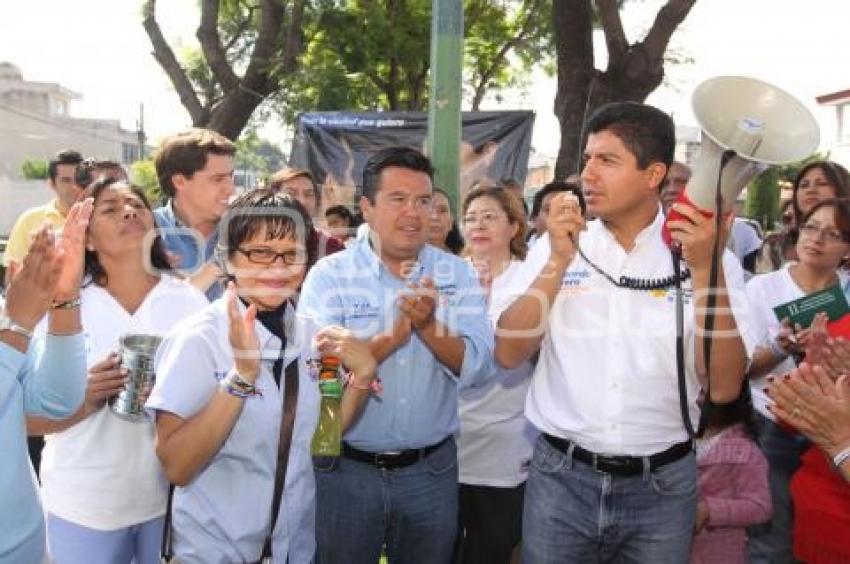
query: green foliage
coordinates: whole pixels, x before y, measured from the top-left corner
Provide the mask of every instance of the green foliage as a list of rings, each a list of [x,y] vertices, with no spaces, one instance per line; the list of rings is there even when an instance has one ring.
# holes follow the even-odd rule
[[[766,231],[774,229],[778,218],[781,186],[791,184],[801,169],[811,162],[819,160],[828,160],[829,154],[816,153],[802,161],[777,167],[772,167],[751,181],[747,188],[746,215],[758,221]]]
[[[282,168],[284,161],[283,152],[269,141],[259,138],[254,130],[242,135],[236,143],[237,150],[234,161],[235,169],[254,171],[267,175]]]
[[[154,164],[152,159],[138,160],[130,165],[130,178],[133,183],[143,188],[148,199],[153,207],[155,208],[164,203],[165,198],[158,181]]]
[[[27,159],[21,163],[21,173],[24,178],[28,180],[46,180],[48,177],[48,162],[43,159]]]
[[[305,14],[302,41],[305,46],[298,71],[282,78],[281,86],[270,106],[287,123],[294,123],[295,116],[302,111],[343,110],[426,110],[429,90],[431,0],[313,0]],[[465,62],[464,91],[470,100],[491,90],[522,86],[530,75],[531,66],[541,64],[551,72],[551,0],[465,0]],[[257,33],[259,11],[254,0],[220,0],[219,33],[226,50],[228,63],[236,70],[244,66]],[[200,50],[195,48],[181,52],[181,62],[196,91],[207,100],[220,99],[222,93]]]

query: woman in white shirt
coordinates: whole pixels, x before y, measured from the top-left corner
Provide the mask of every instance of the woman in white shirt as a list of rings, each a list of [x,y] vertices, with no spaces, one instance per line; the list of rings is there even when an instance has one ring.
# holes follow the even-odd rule
[[[270,555],[273,562],[298,564],[312,562],[315,550],[315,486],[310,446],[319,415],[319,392],[307,366],[312,353],[311,330],[295,312],[293,300],[313,256],[304,237],[310,224],[304,207],[289,196],[265,188],[244,193],[231,202],[222,223],[218,252],[229,280],[226,295],[186,322],[163,342],[156,364],[158,378],[146,407],[155,411],[158,441],[157,453],[174,488],[171,533],[175,563],[221,564],[258,561]],[[354,339],[349,331],[334,327],[321,329],[316,337],[318,353],[333,352],[352,373],[341,400],[341,421],[343,429],[365,403],[377,365],[365,342]]]
[[[850,254],[850,209],[838,200],[824,200],[810,208],[801,218],[796,250],[799,262],[787,264],[775,272],[755,276],[746,285],[759,345],[755,351],[749,373],[753,400],[760,424],[759,443],[770,464],[770,482],[774,511],[772,520],[765,525],[751,528],[749,553],[754,561],[792,561],[792,507],[788,483],[800,465],[800,458],[807,446],[805,438],[789,429],[778,425],[768,409],[769,399],[765,392],[767,374],[784,375],[796,367],[793,356],[805,353],[809,328],[798,329],[776,318],[773,308],[836,285],[840,286],[846,296],[850,297],[847,272],[840,266]]]
[[[125,377],[117,353],[120,336],[130,333],[164,335],[178,322],[206,306],[206,299],[197,289],[169,274],[170,268],[160,237],[149,237],[154,227],[153,213],[141,189],[125,182],[105,179],[96,181],[87,193],[95,201],[87,234],[83,287],[80,296],[80,313],[86,341],[88,373],[85,401],[71,417],[58,421],[30,417],[28,427],[30,434],[47,434],[41,465],[43,500],[47,511],[48,547],[54,563],[152,564],[159,561],[159,547],[168,486],[155,453],[153,420],[135,422],[119,418],[106,403],[123,389]]]
[[[524,406],[533,366],[530,360],[513,369],[498,368],[499,374],[482,387],[462,389],[460,393],[460,428],[458,437],[460,526],[455,561],[459,563],[507,564],[520,540],[524,486],[537,432],[524,416]],[[515,298],[502,290],[514,276],[519,275],[527,249],[525,241],[526,229],[522,204],[511,191],[499,187],[476,188],[468,194],[462,205],[462,222],[467,254],[478,272],[483,287],[488,294],[488,315],[494,328],[501,313]]]

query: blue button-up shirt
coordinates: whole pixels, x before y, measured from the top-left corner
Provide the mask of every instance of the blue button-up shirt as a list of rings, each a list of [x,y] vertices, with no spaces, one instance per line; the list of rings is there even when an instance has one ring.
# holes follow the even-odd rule
[[[381,363],[378,372],[384,387],[381,397],[371,396],[361,416],[345,435],[346,442],[359,449],[376,452],[425,447],[437,443],[458,429],[458,385],[477,385],[494,375],[493,334],[488,321],[484,294],[469,263],[427,244],[419,253],[417,265],[410,278],[419,279],[426,276],[433,279],[439,293],[436,319],[465,342],[464,358],[459,379],[438,360],[416,333]],[[321,326],[336,324],[351,329],[361,338],[369,338],[380,332],[391,330],[398,312],[397,301],[399,295],[407,291],[406,282],[389,271],[372,249],[368,238],[363,238],[344,251],[322,259],[312,268],[305,281],[299,304],[300,311]]]
[[[25,355],[0,341],[0,453],[0,490],[2,497],[0,510],[0,563],[43,562],[45,550],[44,515],[27,449],[25,415],[34,415],[51,418],[66,418],[74,413],[83,400],[86,380],[86,355],[84,337],[80,334],[71,336],[48,336],[33,341]]]
[[[216,229],[209,239],[205,239],[202,234],[181,222],[174,213],[173,200],[169,200],[166,204],[153,212],[156,224],[162,237],[167,250],[181,259],[177,269],[184,274],[192,274],[199,270],[204,264],[213,258],[218,240],[218,230]],[[223,294],[223,284],[217,280],[206,291],[207,298],[211,301],[216,299]]]

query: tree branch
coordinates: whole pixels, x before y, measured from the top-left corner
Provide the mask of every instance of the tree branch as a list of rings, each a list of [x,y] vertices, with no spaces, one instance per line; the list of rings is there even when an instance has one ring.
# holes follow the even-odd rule
[[[297,67],[297,60],[302,48],[302,31],[303,19],[306,2],[305,0],[295,0],[291,12],[291,16],[282,57],[282,68],[285,73],[289,73],[294,72]]]
[[[239,88],[256,96],[263,98],[273,90],[275,85],[271,77],[276,48],[279,43],[285,15],[285,3],[281,0],[261,0],[262,8],[257,36],[245,74]],[[298,4],[305,0],[296,0]]]
[[[179,97],[182,104],[188,112],[194,125],[204,124],[209,114],[202,106],[193,86],[163,35],[160,27],[156,19],[156,0],[147,0],[143,7],[143,26],[153,46],[152,54],[168,76]]]
[[[625,57],[628,53],[629,47],[620,16],[618,4],[617,0],[596,0],[597,10],[604,33],[609,61],[609,67],[617,66]]]
[[[218,21],[220,0],[201,0],[201,15],[200,24],[196,32],[196,36],[200,43],[206,61],[216,79],[225,91],[231,90],[237,86],[239,80],[227,60],[225,49],[222,44],[218,29]]]
[[[650,60],[662,60],[671,37],[677,28],[685,19],[697,0],[669,0],[659,11],[653,24],[642,43]]]
[[[491,79],[502,66],[506,60],[507,54],[513,49],[519,46],[524,42],[531,31],[531,23],[536,15],[537,10],[539,9],[541,0],[532,0],[532,4],[526,12],[526,17],[517,34],[506,42],[492,59],[490,65],[482,72],[476,85],[472,102],[472,110],[477,111],[487,90],[487,85]]]

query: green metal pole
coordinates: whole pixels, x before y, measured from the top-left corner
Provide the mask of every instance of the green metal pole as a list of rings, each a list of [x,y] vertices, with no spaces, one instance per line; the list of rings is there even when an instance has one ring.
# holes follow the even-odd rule
[[[432,0],[432,22],[430,62],[431,76],[427,148],[435,168],[434,185],[447,191],[453,209],[458,210],[460,176],[459,171],[459,160],[461,129],[461,105],[463,50],[463,0]]]

